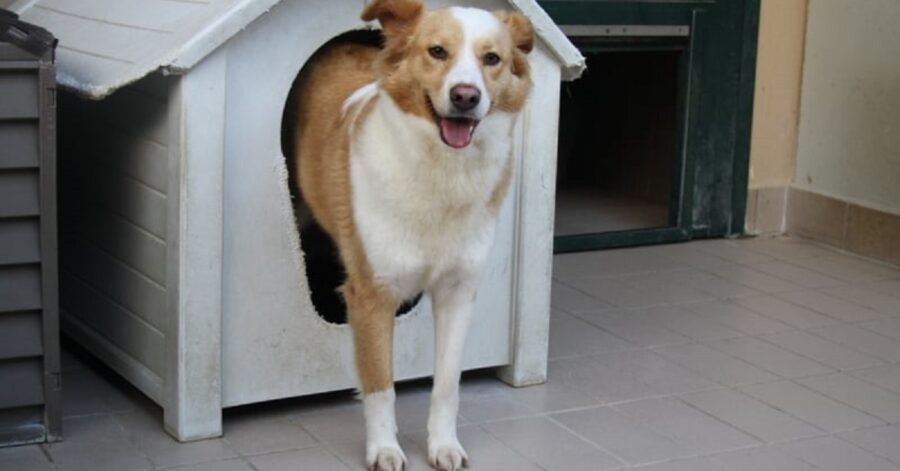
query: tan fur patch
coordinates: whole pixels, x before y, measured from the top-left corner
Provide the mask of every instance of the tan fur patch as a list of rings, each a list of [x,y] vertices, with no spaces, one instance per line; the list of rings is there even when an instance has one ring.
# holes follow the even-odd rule
[[[353,330],[357,365],[363,393],[383,390],[392,384],[391,351],[394,314],[399,303],[372,281],[372,275],[353,222],[349,176],[349,127],[352,123],[342,115],[341,109],[345,100],[352,92],[376,79],[373,65],[379,49],[356,44],[340,44],[318,53],[311,59],[298,83],[300,90],[296,142],[300,187],[304,200],[318,222],[336,243],[347,274],[347,282],[342,289],[348,308],[348,319]],[[373,105],[374,99],[355,118],[363,120]]]
[[[461,26],[454,20],[448,9],[425,13],[416,23],[415,29],[402,32],[410,36],[402,40],[395,40],[394,44],[404,44],[402,53],[386,49],[381,58],[383,64],[391,62],[393,66],[383,66],[381,81],[383,87],[403,111],[431,120],[433,116],[428,96],[435,96],[440,92],[444,77],[456,61],[455,51],[459,49],[463,42],[463,32]],[[430,56],[427,49],[437,45],[442,46],[448,53],[447,60],[440,60]]]

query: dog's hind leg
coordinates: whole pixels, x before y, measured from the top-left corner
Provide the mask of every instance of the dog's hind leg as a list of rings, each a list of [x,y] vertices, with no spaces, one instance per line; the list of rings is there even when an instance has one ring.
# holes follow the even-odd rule
[[[428,457],[432,466],[441,470],[454,471],[468,465],[468,457],[458,440],[456,428],[459,398],[459,383],[461,371],[461,358],[475,299],[477,280],[473,276],[470,280],[451,277],[440,283],[432,292],[434,317],[435,345],[434,380],[428,424]]]
[[[397,441],[397,431],[395,415],[395,394],[393,386],[393,367],[392,363],[394,316],[398,303],[385,291],[367,283],[348,281],[342,289],[348,308],[348,319],[353,332],[355,359],[364,406],[366,427],[366,462],[369,469],[379,471],[400,471],[404,466],[406,458]]]

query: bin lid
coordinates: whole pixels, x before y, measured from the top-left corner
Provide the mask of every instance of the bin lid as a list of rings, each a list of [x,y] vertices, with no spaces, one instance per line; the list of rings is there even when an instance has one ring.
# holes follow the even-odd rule
[[[19,19],[18,15],[11,11],[0,8],[0,42],[10,43],[38,57],[42,56],[48,52],[54,50],[57,44],[57,39],[47,30],[38,26],[23,21]]]

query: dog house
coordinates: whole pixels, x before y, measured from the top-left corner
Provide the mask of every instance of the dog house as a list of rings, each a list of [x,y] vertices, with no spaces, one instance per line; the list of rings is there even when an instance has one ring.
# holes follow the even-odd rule
[[[31,0],[12,3],[23,18],[53,30],[59,37],[58,82],[75,94],[60,94],[61,317],[64,330],[163,407],[166,429],[181,441],[221,435],[222,408],[275,399],[352,388],[356,385],[350,328],[321,319],[312,299],[281,144],[282,116],[291,85],[306,61],[322,44],[343,33],[366,27],[359,19],[363,1],[306,2],[299,0],[213,0],[205,2],[149,2],[138,0]],[[465,4],[491,9],[517,9],[531,18],[539,41],[530,57],[535,90],[517,125],[515,182],[502,210],[498,234],[479,294],[464,360],[465,369],[497,367],[500,377],[514,386],[543,382],[546,371],[559,82],[576,78],[584,67],[582,57],[534,0],[464,0]],[[395,339],[395,377],[399,380],[431,375],[433,334],[429,302],[421,302],[397,320]],[[451,4],[442,0],[425,3],[430,9]]]

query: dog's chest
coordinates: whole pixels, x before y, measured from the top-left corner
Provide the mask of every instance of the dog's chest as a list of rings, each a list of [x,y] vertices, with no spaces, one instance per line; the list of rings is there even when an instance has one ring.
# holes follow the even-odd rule
[[[488,203],[499,181],[507,160],[496,153],[508,152],[508,146],[487,146],[488,156],[474,151],[467,155],[443,153],[440,142],[431,143],[415,138],[415,124],[406,136],[391,135],[390,130],[377,122],[366,125],[351,152],[351,174],[354,220],[368,260],[377,279],[388,286],[397,296],[405,298],[425,289],[446,274],[456,271],[477,271],[485,258],[492,242],[496,216]]]

